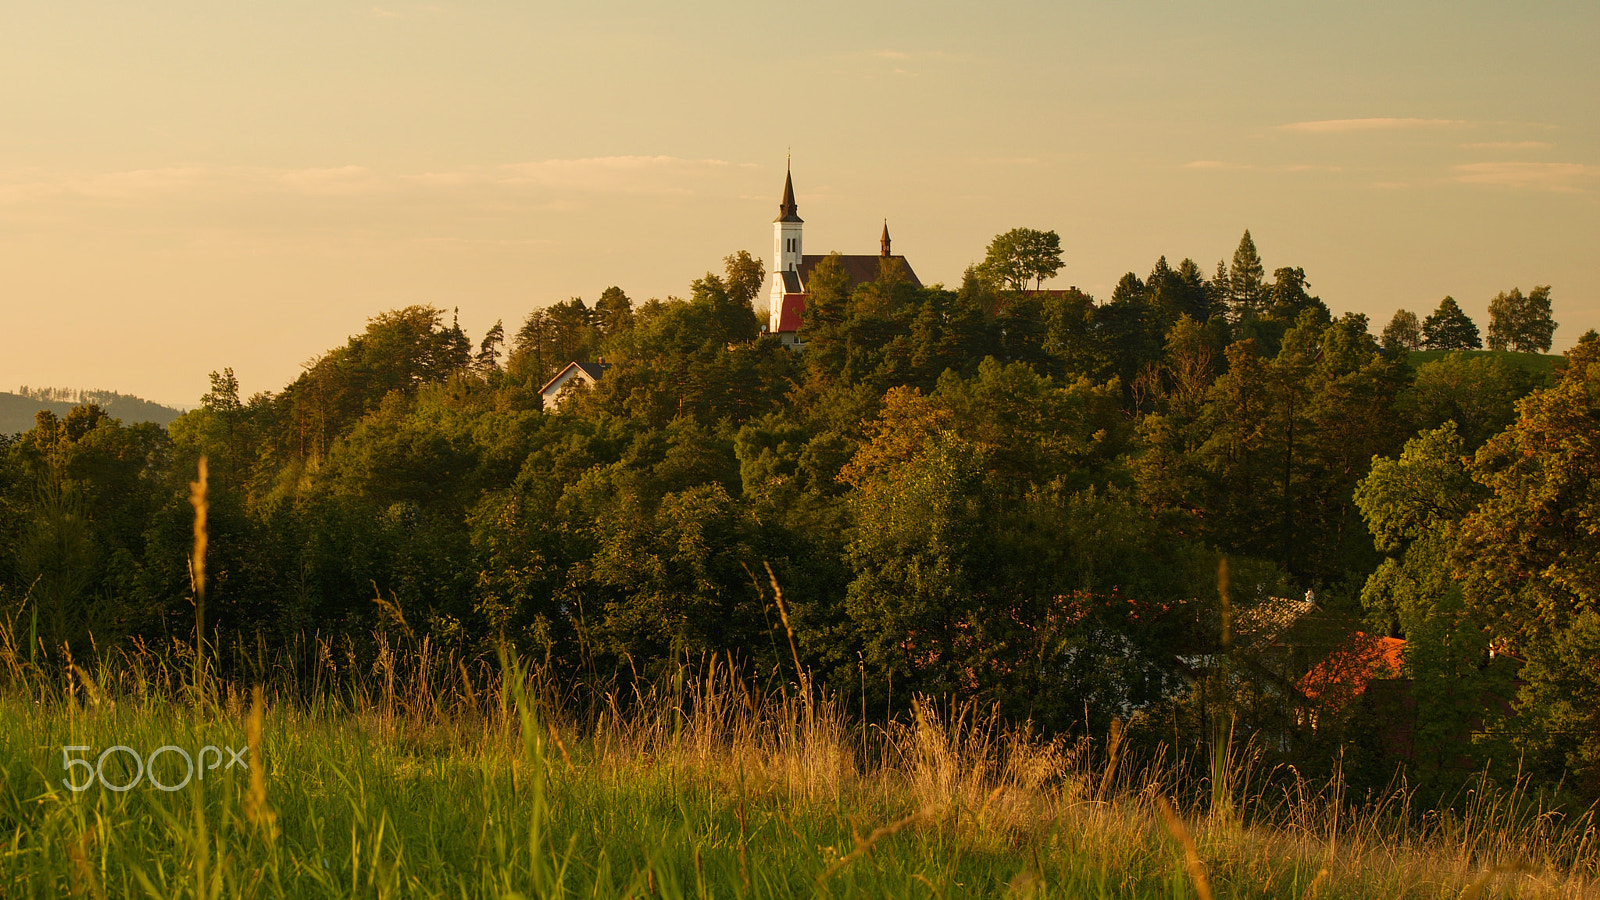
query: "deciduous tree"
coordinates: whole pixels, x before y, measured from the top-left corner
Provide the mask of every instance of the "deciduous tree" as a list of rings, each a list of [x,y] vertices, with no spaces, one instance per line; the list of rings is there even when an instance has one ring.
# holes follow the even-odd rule
[[[1535,286],[1525,297],[1517,287],[1508,292],[1500,292],[1489,303],[1490,322],[1487,337],[1488,347],[1493,350],[1544,353],[1551,347],[1556,326],[1552,317],[1550,285]]]
[[[1381,344],[1385,350],[1420,350],[1422,346],[1422,334],[1420,321],[1414,312],[1400,308],[1383,330]]]
[[[1042,287],[1042,281],[1055,276],[1062,266],[1062,254],[1059,235],[1053,231],[1042,231],[1026,228],[1016,228],[994,238],[988,246],[985,261],[977,268],[981,275],[1000,288],[1019,292],[1028,290],[1031,282],[1034,288]]]

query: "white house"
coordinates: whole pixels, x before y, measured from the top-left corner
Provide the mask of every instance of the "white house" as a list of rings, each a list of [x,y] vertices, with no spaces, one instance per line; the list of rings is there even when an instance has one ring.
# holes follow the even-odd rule
[[[541,388],[540,392],[546,412],[554,412],[558,409],[564,390],[573,385],[592,385],[598,382],[612,365],[602,360],[594,363],[584,362],[573,362],[563,369]]]

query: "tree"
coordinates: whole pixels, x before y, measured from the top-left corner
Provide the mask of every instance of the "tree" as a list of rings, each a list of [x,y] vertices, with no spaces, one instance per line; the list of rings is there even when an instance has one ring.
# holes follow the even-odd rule
[[[1226,283],[1232,320],[1236,322],[1255,318],[1267,313],[1268,290],[1265,281],[1265,270],[1248,229],[1244,233],[1235,252]]]
[[[1553,775],[1566,767],[1591,794],[1600,792],[1600,563],[1600,370],[1600,346],[1590,341],[1570,350],[1559,384],[1528,395],[1518,403],[1518,419],[1478,451],[1471,474],[1490,494],[1463,522],[1452,557],[1469,607],[1488,624],[1488,637],[1527,663],[1518,675],[1525,684],[1519,706],[1531,727],[1527,748],[1540,752]]]
[[[1404,309],[1399,309],[1382,333],[1381,341],[1383,349],[1391,351],[1400,349],[1411,350],[1419,350],[1422,346],[1422,335],[1420,322],[1415,313]]]
[[[1302,267],[1283,267],[1274,271],[1274,282],[1268,290],[1266,311],[1271,317],[1292,322],[1297,320],[1302,312],[1309,309],[1317,313],[1323,325],[1329,324],[1332,318],[1327,306],[1318,297],[1308,294],[1309,283]]]
[[[632,327],[634,319],[631,299],[618,287],[614,286],[605,289],[596,302],[594,309],[594,316],[602,337],[609,339]]]
[[[747,251],[740,250],[736,253],[725,257],[725,284],[729,297],[734,303],[752,305],[759,296],[762,287],[765,283],[766,273],[762,259],[751,256]]]
[[[1117,305],[1127,305],[1142,304],[1146,297],[1146,286],[1134,272],[1127,272],[1119,281],[1113,291],[1111,303]]]
[[[1044,280],[1055,276],[1062,266],[1062,254],[1059,237],[1055,231],[1041,231],[1025,228],[1016,228],[994,238],[989,244],[984,262],[978,266],[978,273],[997,287],[1020,292],[1028,290],[1031,281],[1037,289]]]
[[[1424,344],[1428,350],[1452,350],[1481,349],[1482,345],[1478,327],[1460,308],[1452,297],[1447,296],[1441,302],[1436,311],[1427,317],[1422,326]]]
[[[1534,388],[1533,376],[1522,366],[1504,356],[1451,354],[1415,367],[1414,381],[1403,397],[1402,408],[1412,414],[1413,427],[1425,431],[1453,421],[1467,449],[1471,453],[1514,420],[1516,402]]]
[[[1503,351],[1509,349],[1520,352],[1547,352],[1553,343],[1553,334],[1556,327],[1551,314],[1550,286],[1535,286],[1526,297],[1515,287],[1509,293],[1501,291],[1489,304],[1490,323],[1487,336],[1489,349]]]
[[[1353,493],[1379,552],[1387,556],[1367,580],[1360,598],[1376,633],[1397,633],[1405,638],[1404,661],[1418,708],[1413,741],[1420,772],[1427,778],[1468,751],[1463,741],[1484,715],[1483,700],[1501,691],[1510,680],[1487,664],[1481,617],[1468,608],[1448,557],[1461,521],[1483,497],[1484,491],[1469,478],[1467,446],[1457,434],[1452,422],[1408,440],[1399,457],[1375,460],[1369,473]]]
[[[497,320],[495,324],[490,328],[481,342],[475,361],[475,366],[481,374],[487,374],[498,370],[498,364],[501,348],[504,344],[504,329],[502,320]]]

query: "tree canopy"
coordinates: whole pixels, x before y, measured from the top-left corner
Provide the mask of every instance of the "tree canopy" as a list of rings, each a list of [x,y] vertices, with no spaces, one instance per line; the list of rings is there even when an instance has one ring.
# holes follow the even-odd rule
[[[1062,253],[1059,235],[1054,231],[1043,231],[1027,228],[1015,228],[994,238],[989,244],[984,261],[978,267],[978,273],[999,288],[1020,292],[1028,290],[1031,284],[1035,289],[1040,288],[1046,279],[1054,277],[1062,266]]]
[[[1273,761],[1327,771],[1359,751],[1442,784],[1456,765],[1528,756],[1548,785],[1571,773],[1600,797],[1597,661],[1600,338],[1585,338],[1552,380],[1505,355],[1450,354],[1431,360],[1381,349],[1364,315],[1329,311],[1301,266],[1263,264],[1247,231],[1233,260],[1209,279],[1190,258],[1126,274],[1104,302],[1080,290],[1031,291],[1061,267],[1056,235],[1016,228],[953,288],[914,285],[896,257],[860,282],[833,256],[812,269],[799,353],[762,332],[754,308],[766,268],[748,253],[729,254],[677,296],[635,301],[618,286],[540,307],[471,341],[447,311],[420,305],[381,314],[279,391],[243,398],[231,369],[213,373],[200,405],[165,428],[124,425],[93,404],[39,419],[26,435],[0,439],[0,620],[36,622],[44,653],[169,640],[193,620],[191,483],[202,455],[211,471],[206,609],[219,666],[245,666],[259,644],[289,648],[309,632],[338,639],[352,665],[370,665],[379,643],[406,635],[487,662],[504,641],[554,674],[587,679],[668,677],[687,660],[718,658],[763,674],[800,666],[831,686],[842,706],[905,717],[911,695],[984,704],[1020,725],[1062,734],[1113,727],[1150,744],[1203,744],[1227,721],[1252,734]],[[1382,750],[1377,690],[1312,695],[1299,681],[1355,633],[1398,638],[1419,721],[1409,752]],[[1477,330],[1448,297],[1426,324],[1396,316],[1384,346],[1472,346]],[[600,380],[546,412],[537,391],[562,366],[606,358]],[[1517,696],[1509,719],[1496,698]]]
[[[1426,318],[1422,325],[1423,344],[1428,350],[1455,350],[1482,349],[1482,344],[1478,327],[1461,309],[1452,297],[1446,296],[1435,311]]]

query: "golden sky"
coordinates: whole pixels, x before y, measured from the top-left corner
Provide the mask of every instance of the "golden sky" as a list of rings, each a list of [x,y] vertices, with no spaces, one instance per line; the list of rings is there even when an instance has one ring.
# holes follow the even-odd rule
[[[176,405],[197,403],[211,370],[233,366],[246,393],[277,389],[381,310],[422,302],[455,309],[474,340],[498,319],[512,332],[532,308],[618,285],[636,300],[687,293],[689,282],[740,248],[766,257],[788,151],[809,252],[874,252],[882,219],[924,282],[956,282],[995,234],[1020,226],[1059,231],[1067,264],[1052,286],[1076,285],[1106,300],[1121,274],[1192,256],[1209,274],[1249,227],[1267,267],[1300,266],[1332,310],[1367,312],[1376,332],[1401,306],[1425,315],[1448,293],[1483,327],[1496,291],[1552,284],[1559,350],[1600,321],[1600,5],[1589,3],[821,3],[203,2],[33,4],[5,13],[0,58],[0,391],[27,385],[113,389]]]

